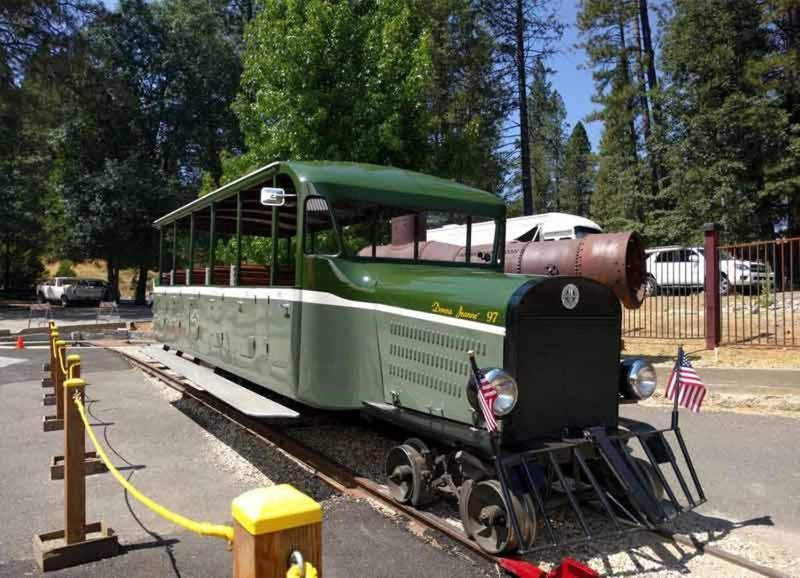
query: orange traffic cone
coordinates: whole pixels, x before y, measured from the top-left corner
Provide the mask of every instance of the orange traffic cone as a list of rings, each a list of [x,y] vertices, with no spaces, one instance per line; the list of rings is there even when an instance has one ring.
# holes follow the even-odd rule
[[[20,336],[22,335],[18,336],[16,343],[16,349],[24,349],[24,340],[22,336]]]

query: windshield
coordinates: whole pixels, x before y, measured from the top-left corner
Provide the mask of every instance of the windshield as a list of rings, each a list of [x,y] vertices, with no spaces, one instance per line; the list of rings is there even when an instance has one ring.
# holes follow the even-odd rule
[[[338,255],[364,259],[385,259],[447,263],[478,267],[495,266],[502,263],[499,253],[497,238],[492,244],[474,245],[471,241],[473,216],[456,211],[450,212],[411,209],[387,205],[338,200],[331,209],[322,197],[310,197],[306,200],[305,213],[305,238],[304,249],[306,254]],[[426,233],[428,228],[452,228],[453,233],[448,242],[428,241]]]
[[[602,231],[592,227],[582,226],[577,226],[574,228],[575,234],[575,239],[581,239],[589,235],[601,233]]]

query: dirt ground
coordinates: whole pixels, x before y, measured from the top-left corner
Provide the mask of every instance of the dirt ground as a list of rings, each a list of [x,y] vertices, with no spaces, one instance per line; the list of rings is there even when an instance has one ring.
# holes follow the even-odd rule
[[[800,369],[800,344],[796,347],[722,346],[716,350],[706,350],[704,340],[683,340],[684,350],[691,355],[692,363],[695,367],[733,367],[767,369]],[[635,338],[625,337],[624,341],[624,354],[654,357],[667,357],[674,360],[680,340],[658,340],[643,338]]]
[[[800,348],[800,290],[751,292],[743,293],[734,293],[720,298],[721,341],[728,343],[736,343],[748,345],[789,346]],[[704,335],[705,317],[705,296],[703,292],[684,292],[679,294],[662,294],[648,297],[638,310],[623,310],[623,333],[626,337],[684,339],[702,339]]]

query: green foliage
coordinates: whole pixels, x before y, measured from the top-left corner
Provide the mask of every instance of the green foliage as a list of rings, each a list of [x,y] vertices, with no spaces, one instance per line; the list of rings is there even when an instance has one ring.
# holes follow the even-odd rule
[[[769,45],[759,5],[748,0],[680,0],[675,3],[675,11],[664,36],[663,66],[671,83],[663,95],[670,126],[667,160],[671,176],[668,194],[673,203],[676,238],[685,237],[708,221],[721,222],[727,237],[739,240],[772,237],[783,190],[792,190],[791,179],[797,176],[797,168],[787,164],[788,115],[765,81],[760,65],[768,55]],[[779,176],[779,184],[770,180]]]
[[[565,147],[559,199],[559,209],[564,212],[588,217],[592,207],[592,195],[594,191],[595,172],[591,146],[585,129],[582,123],[578,121],[570,136]]]
[[[534,65],[531,77],[531,85],[528,98],[528,111],[530,130],[531,180],[532,184],[534,212],[538,213],[559,210],[561,201],[561,178],[563,171],[566,122],[566,110],[561,96],[552,86],[547,77],[549,72],[540,58]]]
[[[344,160],[394,165],[430,172],[492,190],[500,189],[504,166],[496,152],[504,111],[504,96],[490,83],[493,49],[491,38],[467,0],[388,0],[372,2],[317,0],[263,0],[260,11],[249,28],[246,37],[242,91],[234,105],[250,152],[241,164],[248,167],[282,158]]]
[[[226,26],[226,3],[194,0],[149,3],[142,0],[122,0],[118,11],[101,15],[86,31],[87,56],[75,68],[66,100],[59,159],[64,216],[70,224],[70,235],[65,241],[66,252],[80,258],[105,258],[109,265],[109,280],[115,288],[120,267],[135,266],[142,270],[155,265],[158,247],[152,221],[186,201],[203,170],[217,183],[222,175],[220,152],[238,148],[239,138],[236,121],[229,107],[238,85],[239,69],[238,44]],[[136,296],[143,298],[144,284]]]
[[[76,275],[73,262],[68,259],[63,259],[59,261],[59,265],[53,277],[75,277]]]

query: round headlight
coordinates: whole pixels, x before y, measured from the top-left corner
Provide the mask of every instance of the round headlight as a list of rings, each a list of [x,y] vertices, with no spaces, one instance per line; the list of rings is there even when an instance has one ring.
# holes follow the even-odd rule
[[[655,391],[657,384],[656,373],[652,364],[642,359],[636,359],[627,363],[627,375],[626,384],[628,392],[630,396],[641,400],[649,398]]]
[[[487,371],[485,374],[487,380],[497,393],[497,397],[494,401],[493,410],[496,416],[501,417],[509,414],[514,408],[516,404],[518,396],[518,387],[516,382],[510,374],[503,369],[495,368]]]

